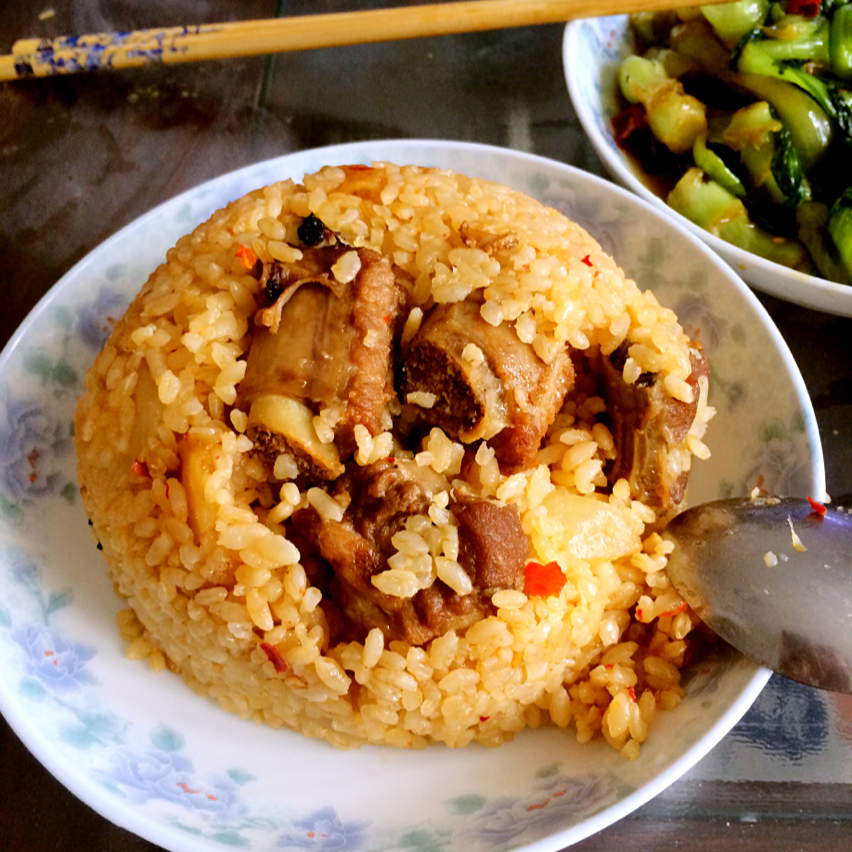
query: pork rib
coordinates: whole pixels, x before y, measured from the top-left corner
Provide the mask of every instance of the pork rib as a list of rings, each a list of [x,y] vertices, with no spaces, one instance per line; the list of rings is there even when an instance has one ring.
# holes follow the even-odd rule
[[[494,611],[490,598],[499,588],[518,588],[523,582],[523,569],[530,550],[528,540],[524,535],[517,507],[501,505],[470,496],[453,495],[450,510],[459,522],[459,562],[472,580],[473,588],[469,594],[459,595],[438,579],[411,597],[403,598],[383,593],[372,582],[372,577],[388,568],[388,558],[396,552],[391,540],[411,515],[427,513],[436,493],[450,489],[450,483],[442,476],[409,460],[384,460],[346,474],[336,485],[349,493],[349,507],[341,521],[324,518],[312,507],[294,512],[292,522],[299,535],[307,539],[330,565],[335,575],[329,587],[330,596],[343,612],[350,636],[361,639],[374,627],[381,629],[387,640],[400,638],[419,646],[452,629],[464,629]]]
[[[665,514],[683,500],[689,472],[681,470],[677,462],[677,451],[683,448],[697,412],[699,400],[698,378],[709,374],[709,365],[701,348],[696,345],[691,350],[692,372],[687,382],[693,389],[693,402],[686,403],[671,397],[665,390],[660,378],[652,374],[642,374],[636,382],[629,384],[623,379],[623,369],[628,347],[624,345],[610,355],[602,358],[604,393],[607,401],[608,423],[616,448],[616,458],[606,474],[611,483],[623,478],[630,484],[632,497]]]
[[[292,451],[301,469],[313,478],[332,479],[343,473],[343,462],[355,449],[354,428],[360,423],[374,436],[381,431],[382,407],[393,396],[392,353],[395,323],[406,295],[386,258],[371,250],[334,246],[302,249],[303,259],[293,264],[280,264],[274,302],[260,311],[247,360],[246,374],[239,387],[238,405],[248,412],[248,432],[257,450],[273,459],[279,452]],[[331,269],[349,251],[357,251],[361,267],[352,283],[340,284]],[[314,429],[313,418],[326,409],[334,436],[333,442],[324,442]]]
[[[514,328],[506,321],[495,327],[484,320],[476,300],[437,305],[430,311],[402,357],[399,372],[400,393],[404,402],[413,393],[426,393],[435,396],[434,404],[423,416],[467,444],[484,438],[490,442],[504,471],[511,473],[534,464],[541,441],[573,384],[573,366],[567,348],[548,365],[538,356],[532,346],[520,340]]]

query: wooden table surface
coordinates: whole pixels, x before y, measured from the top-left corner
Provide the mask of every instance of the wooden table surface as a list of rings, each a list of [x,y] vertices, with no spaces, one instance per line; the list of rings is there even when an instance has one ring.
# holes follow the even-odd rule
[[[36,303],[68,269],[114,232],[164,200],[227,171],[284,153],[345,141],[396,138],[441,138],[489,143],[543,155],[605,175],[576,120],[565,89],[560,58],[562,26],[549,26],[196,64],[164,66],[0,84],[0,249],[2,298],[0,345],[5,343]],[[718,748],[664,793],[628,817],[571,848],[579,850],[652,850],[675,847],[689,850],[848,850],[852,844],[852,769],[831,750],[852,747],[852,698],[824,695],[774,676],[754,706]],[[0,718],[0,850],[150,852],[159,848],[109,823],[70,794],[32,757]],[[0,16],[0,49],[7,52],[14,39],[399,5],[337,0],[188,0],[184,3],[83,0],[40,5],[7,0]],[[790,346],[814,402],[824,449],[829,494],[852,493],[852,321],[759,296]]]

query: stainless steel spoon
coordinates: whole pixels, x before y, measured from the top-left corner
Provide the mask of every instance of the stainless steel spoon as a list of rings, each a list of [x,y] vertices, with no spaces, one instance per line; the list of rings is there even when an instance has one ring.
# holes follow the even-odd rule
[[[753,660],[786,677],[818,688],[852,694],[852,511],[828,504],[823,516],[805,499],[748,498],[709,502],[684,511],[669,524],[662,535],[677,545],[669,558],[668,573],[675,588],[707,626],[728,643]]]

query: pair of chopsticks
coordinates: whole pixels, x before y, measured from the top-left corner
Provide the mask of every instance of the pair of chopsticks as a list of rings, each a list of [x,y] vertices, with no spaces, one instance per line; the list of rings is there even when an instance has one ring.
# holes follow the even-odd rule
[[[69,36],[52,39],[23,39],[14,43],[11,54],[0,56],[0,81],[97,70],[137,67],[146,64],[165,64],[228,58],[405,39],[560,22],[581,18],[676,8],[688,4],[690,0],[462,0],[458,2],[272,19]],[[722,0],[703,0],[714,4]]]

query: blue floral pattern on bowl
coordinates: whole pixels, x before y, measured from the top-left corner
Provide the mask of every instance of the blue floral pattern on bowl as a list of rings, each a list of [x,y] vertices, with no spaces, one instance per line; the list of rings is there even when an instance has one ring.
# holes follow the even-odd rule
[[[637,280],[679,311],[687,326],[703,340],[713,366],[714,400],[719,413],[709,436],[715,459],[694,472],[693,500],[746,492],[760,475],[800,492],[819,493],[823,487],[820,447],[812,410],[789,352],[754,297],[709,252],[647,206],[601,180],[547,160],[484,146],[415,141],[358,144],[291,155],[224,176],[163,205],[107,241],[55,286],[0,357],[0,583],[0,709],[25,743],[61,781],[102,814],[169,850],[240,848],[255,850],[466,850],[559,849],[607,825],[672,783],[720,741],[759,694],[769,674],[731,652],[709,659],[689,674],[686,700],[645,745],[638,762],[625,761],[603,743],[579,745],[571,733],[552,728],[526,731],[498,750],[433,748],[419,753],[366,747],[352,753],[241,720],[194,694],[180,679],[125,660],[114,617],[120,606],[77,499],[72,441],[74,408],[88,366],[118,317],[172,242],[219,207],[255,186],[317,170],[322,164],[384,160],[435,165],[508,183],[557,207],[595,232]]]

